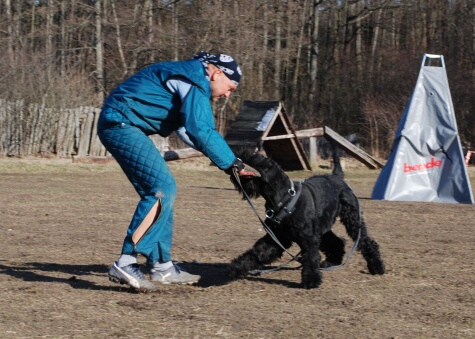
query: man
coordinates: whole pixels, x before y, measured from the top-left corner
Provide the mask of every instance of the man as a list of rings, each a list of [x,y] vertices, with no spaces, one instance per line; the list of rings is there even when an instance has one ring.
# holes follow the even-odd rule
[[[173,224],[173,209],[176,192],[176,183],[164,159],[148,136],[156,133],[164,137],[175,131],[187,143],[203,153],[222,170],[229,174],[235,168],[240,172],[244,167],[242,161],[235,156],[220,134],[216,131],[210,101],[228,97],[236,90],[241,78],[241,69],[233,58],[224,54],[210,54],[201,51],[188,61],[162,62],[153,64],[140,71],[119,85],[113,91],[106,100],[98,124],[98,134],[104,146],[115,158],[141,198],[128,228],[119,259],[109,269],[109,277],[111,281],[126,284],[137,290],[150,291],[157,289],[153,282],[168,284],[195,284],[201,277],[189,273],[178,267],[171,259]],[[143,254],[147,259],[147,270],[150,275],[150,281],[146,278],[137,261],[137,254]]]

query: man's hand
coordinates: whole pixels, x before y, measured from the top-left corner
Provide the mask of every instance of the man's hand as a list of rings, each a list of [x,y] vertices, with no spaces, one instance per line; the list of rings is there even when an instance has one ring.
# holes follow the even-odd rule
[[[234,162],[228,169],[224,170],[227,174],[231,175],[233,173],[233,169],[236,169],[237,173],[240,177],[260,177],[260,175],[258,171],[247,165],[243,163],[241,159],[237,158]]]
[[[244,164],[241,159],[237,158],[236,158],[232,165],[228,168],[224,170],[225,173],[229,175],[231,175],[232,174],[234,169],[236,169],[238,173],[244,169]]]

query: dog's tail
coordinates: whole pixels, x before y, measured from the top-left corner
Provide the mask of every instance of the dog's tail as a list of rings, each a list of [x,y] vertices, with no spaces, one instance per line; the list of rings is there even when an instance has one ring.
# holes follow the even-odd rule
[[[336,175],[342,178],[344,177],[344,173],[340,162],[340,159],[338,150],[339,150],[337,146],[333,143],[332,142],[333,150],[333,170],[332,174],[335,175]]]

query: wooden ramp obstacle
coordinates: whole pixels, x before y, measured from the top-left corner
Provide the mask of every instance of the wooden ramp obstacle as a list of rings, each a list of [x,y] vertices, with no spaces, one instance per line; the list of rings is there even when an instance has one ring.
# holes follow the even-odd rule
[[[338,134],[327,126],[324,126],[324,136],[345,151],[345,152],[361,162],[371,169],[381,169],[384,165],[384,164],[360,148],[354,145],[343,137]]]

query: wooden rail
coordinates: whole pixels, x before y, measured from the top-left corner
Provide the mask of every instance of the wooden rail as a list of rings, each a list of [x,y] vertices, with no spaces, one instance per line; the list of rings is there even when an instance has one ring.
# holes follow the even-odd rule
[[[350,142],[328,127],[326,125],[324,128],[324,134],[327,139],[331,140],[335,143],[347,153],[351,155],[371,169],[376,169],[381,168],[385,165],[383,164],[360,148],[354,145]]]
[[[371,169],[377,169],[381,168],[385,165],[360,148],[354,145],[329,127],[326,126],[322,128],[316,128],[296,131],[295,134],[291,134],[281,135],[262,137],[262,141],[278,140],[292,138],[302,139],[305,138],[310,138],[310,153],[311,162],[313,162],[312,157],[313,153],[316,153],[316,142],[315,138],[323,136],[336,144],[348,154],[364,164]]]
[[[295,134],[291,134],[272,136],[262,137],[262,141],[277,140],[292,138],[302,139],[304,138],[315,137],[319,137],[324,136],[324,129],[322,128],[314,128],[312,129],[300,130],[295,132]]]

